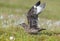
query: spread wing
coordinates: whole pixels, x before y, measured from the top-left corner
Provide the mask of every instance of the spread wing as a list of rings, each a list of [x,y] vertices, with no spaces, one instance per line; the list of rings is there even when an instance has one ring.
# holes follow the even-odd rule
[[[45,4],[41,4],[40,6],[40,1],[38,1],[34,6],[33,5],[29,11],[28,10],[27,17],[28,23],[31,29],[32,28],[37,28],[37,27],[38,23],[37,25],[38,21],[38,14],[45,8]]]

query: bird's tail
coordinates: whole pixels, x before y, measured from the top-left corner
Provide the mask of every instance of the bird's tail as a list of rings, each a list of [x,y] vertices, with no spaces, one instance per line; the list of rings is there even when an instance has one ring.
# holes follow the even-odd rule
[[[41,28],[37,31],[39,32],[47,29]]]

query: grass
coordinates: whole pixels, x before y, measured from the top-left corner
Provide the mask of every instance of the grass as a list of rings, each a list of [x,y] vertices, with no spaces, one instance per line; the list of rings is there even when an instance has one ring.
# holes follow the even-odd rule
[[[11,26],[4,28],[1,26],[1,21],[3,20],[0,20],[0,41],[60,41],[60,33],[59,35],[60,31],[57,26],[55,31],[54,29],[53,31],[55,32],[49,31],[51,30],[41,31],[39,34],[35,35],[31,35],[25,32],[23,28],[20,26],[15,26],[11,25]],[[7,15],[12,14],[22,16],[22,15],[27,13],[27,12],[30,8],[32,6],[38,1],[36,0],[32,1],[34,0],[0,0],[0,15],[3,14],[4,15],[5,14],[9,14]],[[60,20],[60,0],[40,0],[43,2],[41,3],[46,2],[46,7],[45,10],[38,16],[41,18],[49,19],[54,20]],[[11,40],[9,39],[11,35],[12,36],[16,39],[14,40],[15,39]],[[51,28],[52,28],[52,27],[51,26]]]

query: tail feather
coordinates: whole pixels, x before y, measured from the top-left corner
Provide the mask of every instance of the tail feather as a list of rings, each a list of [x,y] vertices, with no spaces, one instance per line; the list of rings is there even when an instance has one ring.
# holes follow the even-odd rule
[[[42,28],[37,31],[39,32],[47,29]]]

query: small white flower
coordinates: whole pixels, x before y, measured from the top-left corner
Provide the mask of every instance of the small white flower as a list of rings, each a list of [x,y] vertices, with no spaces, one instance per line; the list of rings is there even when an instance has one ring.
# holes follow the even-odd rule
[[[12,36],[10,36],[10,40],[14,40],[16,39]]]
[[[1,15],[0,18],[1,19],[5,18]]]
[[[60,26],[60,21],[56,21],[54,24],[58,26]]]
[[[7,18],[13,18],[15,16],[12,14],[7,16],[9,17]]]

